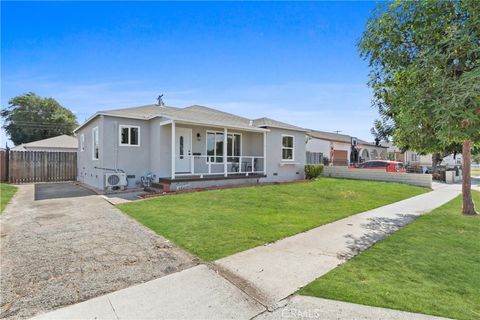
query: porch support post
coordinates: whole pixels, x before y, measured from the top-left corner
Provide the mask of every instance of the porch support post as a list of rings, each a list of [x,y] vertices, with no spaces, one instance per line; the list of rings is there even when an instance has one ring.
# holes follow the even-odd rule
[[[266,145],[267,139],[266,132],[263,132],[263,174],[266,175],[267,171],[266,167],[267,165],[267,158]]]
[[[176,122],[172,121],[171,126],[171,179],[175,179],[175,173],[176,169],[175,168],[175,162],[176,158],[175,153],[175,144],[176,140],[175,133],[175,123]]]
[[[223,149],[223,153],[224,171],[224,176],[227,177],[228,173],[227,154],[227,145],[228,141],[227,136],[227,128],[224,128],[224,136]]]

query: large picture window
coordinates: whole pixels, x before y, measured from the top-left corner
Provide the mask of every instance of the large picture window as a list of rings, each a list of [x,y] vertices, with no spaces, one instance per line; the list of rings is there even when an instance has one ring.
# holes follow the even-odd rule
[[[125,146],[139,146],[140,144],[140,127],[136,126],[119,125],[119,136],[120,134],[119,142],[120,140],[120,145]]]
[[[96,127],[92,129],[92,156],[93,160],[98,160],[99,158],[99,134],[98,127]]]
[[[282,137],[282,160],[293,161],[294,159],[294,136],[284,135]]]
[[[219,132],[215,132],[207,131],[207,162],[214,163],[223,163],[224,134],[225,133]],[[241,155],[241,134],[235,133],[228,133],[227,136],[227,162],[239,162],[239,158]]]

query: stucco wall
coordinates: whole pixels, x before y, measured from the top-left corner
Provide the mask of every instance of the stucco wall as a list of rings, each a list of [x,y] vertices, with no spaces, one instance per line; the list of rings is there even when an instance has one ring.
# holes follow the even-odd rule
[[[102,117],[97,117],[77,132],[78,143],[77,162],[78,181],[85,183],[98,189],[103,189],[104,184],[103,171],[95,168],[96,167],[101,167],[104,154],[103,149],[102,151],[103,146],[101,130],[103,123]],[[97,126],[99,130],[99,160],[93,160],[93,151],[92,130]],[[84,151],[80,150],[81,146],[80,140],[83,133],[84,137]]]
[[[120,169],[125,171],[127,175],[136,176],[128,179],[128,187],[137,187],[141,177],[150,171],[150,125],[148,121],[116,117],[105,116],[103,123],[103,139],[101,138],[104,144],[102,148],[103,154],[103,162],[102,167],[109,169]],[[137,126],[140,128],[139,135],[139,146],[120,145],[120,134],[119,125],[126,125]]]
[[[267,182],[277,182],[299,180],[304,180],[304,167],[306,159],[306,137],[304,132],[273,128],[268,128],[271,130],[267,134],[267,177],[261,180]],[[286,134],[294,136],[294,161],[286,161],[282,160],[282,135]]]
[[[324,176],[338,178],[344,178],[366,180],[384,181],[391,182],[396,182],[431,188],[432,186],[432,176],[428,174],[394,173],[390,173],[382,170],[372,170],[354,169],[346,167],[336,166],[326,166],[322,174]]]

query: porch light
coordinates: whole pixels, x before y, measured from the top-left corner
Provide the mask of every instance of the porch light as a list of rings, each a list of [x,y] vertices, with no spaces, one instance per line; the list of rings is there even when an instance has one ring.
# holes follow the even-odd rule
[[[198,141],[202,140],[201,139],[201,134],[199,133],[196,134],[197,140]]]

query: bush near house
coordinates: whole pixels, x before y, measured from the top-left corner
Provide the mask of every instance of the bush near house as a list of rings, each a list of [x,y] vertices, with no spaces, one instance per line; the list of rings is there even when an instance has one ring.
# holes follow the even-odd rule
[[[11,185],[0,183],[0,214],[4,209],[16,192],[17,191],[17,187]]]
[[[320,176],[323,171],[324,167],[324,165],[322,164],[309,164],[305,165],[305,178],[308,179],[314,179]]]

